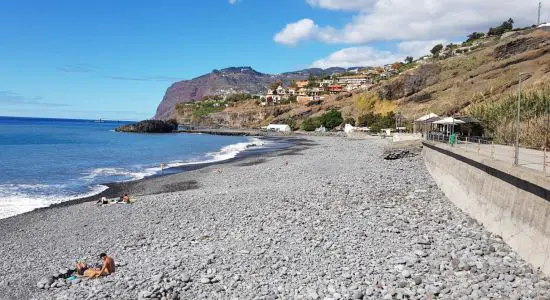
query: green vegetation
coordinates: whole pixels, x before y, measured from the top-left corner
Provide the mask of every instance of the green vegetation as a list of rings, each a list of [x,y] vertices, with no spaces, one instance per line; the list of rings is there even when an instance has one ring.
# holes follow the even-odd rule
[[[308,118],[303,121],[301,125],[301,129],[305,131],[313,131],[321,126],[320,118],[316,117],[312,117],[314,118]]]
[[[321,119],[322,124],[329,130],[333,129],[338,126],[342,124],[344,120],[343,120],[341,112],[334,110],[332,110],[322,116]]]
[[[222,101],[208,101],[204,102],[200,102],[194,103],[193,108],[193,112],[192,114],[194,119],[200,119],[200,118],[209,114],[219,112],[224,110],[225,109],[225,105],[226,103]]]
[[[405,59],[405,63],[408,64],[409,64],[413,63],[414,59],[412,56],[407,56]]]
[[[434,46],[430,51],[434,57],[438,57],[440,53],[443,49],[444,48],[442,44],[438,44]]]
[[[353,126],[355,126],[356,122],[357,121],[353,118],[349,117],[350,118],[346,118],[344,121],[344,124],[349,124]]]
[[[507,21],[503,22],[500,26],[496,27],[493,28],[493,27],[490,28],[487,35],[490,36],[499,36],[505,33],[506,32],[512,31],[513,29],[514,20],[511,18]]]
[[[395,122],[394,117],[395,119],[395,115],[392,111],[384,115],[380,114],[369,113],[360,116],[357,121],[357,126],[364,127],[370,127],[371,131],[376,133],[381,131],[382,129],[389,128],[393,128]]]
[[[530,90],[522,93],[521,98],[520,107],[521,111],[520,142],[523,146],[538,148],[544,147],[546,142],[548,126],[548,117],[550,106],[550,84],[539,88]],[[502,101],[477,104],[472,106],[469,110],[470,114],[481,121],[486,132],[493,138],[496,143],[507,144],[515,144],[517,108],[517,102],[518,98],[517,94],[510,94],[507,98]]]
[[[313,131],[319,127],[324,126],[327,130],[331,130],[342,124],[344,120],[343,120],[341,112],[334,110],[332,110],[327,113],[319,117],[308,118],[302,122],[302,130],[307,131]]]
[[[293,118],[288,118],[281,123],[288,125],[292,130],[296,130],[298,129],[296,120]]]
[[[250,94],[244,93],[234,93],[236,94],[231,94],[227,95],[226,99],[224,99],[228,102],[236,102],[245,101],[253,98]]]
[[[486,36],[484,35],[486,34],[479,32],[474,32],[467,36],[467,40],[464,42],[463,42],[462,46],[470,46],[476,41]]]

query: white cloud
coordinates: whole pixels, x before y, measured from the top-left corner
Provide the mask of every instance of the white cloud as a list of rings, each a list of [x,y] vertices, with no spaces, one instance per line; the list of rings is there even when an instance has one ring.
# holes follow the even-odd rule
[[[398,44],[398,52],[402,57],[411,56],[417,58],[425,55],[430,54],[430,51],[435,45],[440,44],[446,45],[450,43],[450,41],[440,39],[442,40],[422,41],[408,41],[402,42]]]
[[[328,43],[362,44],[382,40],[430,40],[463,36],[474,31],[485,31],[491,26],[495,26],[511,17],[521,26],[533,24],[536,20],[536,10],[539,0],[527,0],[521,1],[511,0],[403,0],[306,0],[310,5],[327,9],[338,10],[350,10],[358,12],[350,22],[341,28],[325,27],[318,26],[310,19],[305,19],[297,23],[290,24],[276,36],[285,37],[289,27],[308,20],[307,25],[309,31],[305,34],[292,36],[291,43],[285,43],[286,39],[275,39],[277,42],[294,45],[303,40],[315,39]],[[548,18],[548,13],[544,13],[543,19]]]
[[[274,40],[275,42],[287,45],[295,45],[301,40],[308,39],[314,36],[317,32],[318,28],[311,19],[303,19],[295,23],[287,24],[285,28],[274,36]]]
[[[399,61],[403,61],[408,55],[417,58],[427,54],[436,44],[448,44],[448,41],[442,40],[434,40],[432,41],[409,41],[400,43],[397,45],[398,51],[394,52],[386,51],[382,51],[369,46],[353,47],[343,49],[333,53],[327,57],[316,61],[310,67],[324,68],[335,67],[344,67],[346,68],[358,66],[378,66]]]
[[[235,3],[236,5],[239,0],[229,0],[229,2],[228,0],[229,4],[235,5]]]
[[[320,68],[339,67],[343,67],[347,68],[357,66],[374,66],[383,65],[400,59],[393,53],[386,51],[380,51],[372,47],[366,46],[361,47],[356,47],[346,48],[333,53],[326,58],[315,61],[311,66],[312,67]]]
[[[308,4],[312,6],[317,7],[323,8],[331,10],[360,10],[364,9],[373,4],[377,0],[349,0],[345,1],[339,0],[306,0]]]

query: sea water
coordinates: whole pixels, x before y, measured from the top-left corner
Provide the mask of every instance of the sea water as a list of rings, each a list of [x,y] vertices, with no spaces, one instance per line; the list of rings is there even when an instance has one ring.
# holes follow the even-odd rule
[[[206,162],[216,162],[233,158],[241,152],[251,147],[261,147],[265,142],[252,138],[243,137],[190,134],[136,134],[115,132],[114,129],[126,122],[56,119],[0,117],[0,218],[4,218],[56,203],[91,195],[97,194],[106,189],[105,183],[135,180],[156,174],[160,171],[160,164],[164,163],[167,167]]]

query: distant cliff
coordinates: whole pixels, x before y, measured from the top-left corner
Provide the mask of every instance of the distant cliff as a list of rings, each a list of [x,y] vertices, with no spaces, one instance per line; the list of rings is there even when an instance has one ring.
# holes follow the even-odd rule
[[[168,88],[161,102],[158,107],[154,118],[165,120],[173,117],[174,108],[176,104],[181,103],[192,102],[200,100],[205,96],[216,95],[222,95],[234,93],[248,93],[252,94],[265,93],[270,84],[279,80],[288,83],[293,80],[300,80],[307,79],[310,74],[317,76],[324,74],[346,71],[344,68],[332,68],[324,70],[317,68],[303,70],[275,75],[260,73],[250,67],[232,67],[220,70],[214,70],[209,73],[193,79],[176,82]]]

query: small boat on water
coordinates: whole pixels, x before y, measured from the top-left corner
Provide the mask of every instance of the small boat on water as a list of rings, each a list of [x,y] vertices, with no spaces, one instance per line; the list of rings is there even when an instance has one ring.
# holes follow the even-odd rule
[[[93,121],[96,123],[104,123],[105,121],[104,120],[100,118],[100,119]]]

